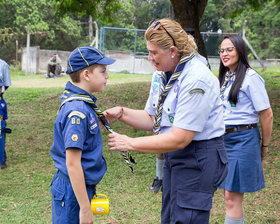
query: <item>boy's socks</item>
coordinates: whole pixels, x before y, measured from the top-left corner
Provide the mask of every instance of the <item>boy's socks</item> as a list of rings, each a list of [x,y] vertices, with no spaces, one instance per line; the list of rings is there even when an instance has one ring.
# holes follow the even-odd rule
[[[161,180],[163,179],[163,168],[164,160],[163,160],[156,158],[156,175],[160,181]]]
[[[227,216],[225,216],[225,220],[224,224],[244,224],[244,214],[241,219],[234,219],[230,218]]]

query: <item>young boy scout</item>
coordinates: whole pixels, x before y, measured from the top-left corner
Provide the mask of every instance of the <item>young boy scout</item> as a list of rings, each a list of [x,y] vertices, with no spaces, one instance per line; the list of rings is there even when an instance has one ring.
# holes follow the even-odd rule
[[[54,161],[54,165],[57,169],[51,184],[52,204],[52,220],[54,224],[73,223],[93,223],[93,214],[91,210],[90,202],[95,192],[95,186],[100,182],[106,171],[106,162],[102,154],[102,140],[97,116],[93,108],[97,99],[91,94],[94,92],[99,92],[103,90],[109,77],[105,67],[115,62],[115,60],[107,57],[97,49],[88,45],[87,47],[79,47],[72,52],[67,62],[67,74],[69,74],[72,81],[67,83],[60,101],[61,105],[54,126],[54,140],[51,149],[51,156]]]

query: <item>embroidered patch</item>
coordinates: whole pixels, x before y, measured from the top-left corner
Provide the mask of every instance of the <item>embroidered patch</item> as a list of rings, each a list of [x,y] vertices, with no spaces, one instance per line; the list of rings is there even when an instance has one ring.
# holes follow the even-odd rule
[[[92,130],[97,127],[97,123],[96,123],[91,126],[90,127],[91,131]]]
[[[179,85],[177,84],[174,89],[174,91],[176,94],[179,90]]]
[[[158,78],[159,77],[155,76],[154,82],[157,83],[159,82]]]
[[[171,123],[175,122],[174,121],[174,116],[168,115],[169,121]]]
[[[93,116],[90,121],[90,125],[91,124],[95,123],[95,118]]]
[[[195,88],[191,90],[188,92],[188,93],[192,95],[193,94],[199,93],[203,95],[204,95],[205,91],[203,89],[199,88]]]
[[[82,119],[83,119],[87,116],[85,114],[79,111],[72,111],[68,116],[68,118],[71,118],[73,116],[77,116],[81,118]]]
[[[154,83],[153,86],[152,90],[153,88],[153,94],[158,94],[159,92],[159,83]]]
[[[77,134],[73,134],[71,138],[73,142],[74,140],[76,142],[78,139],[78,135]]]
[[[79,125],[80,123],[80,118],[71,118],[71,124],[73,125],[75,124]]]

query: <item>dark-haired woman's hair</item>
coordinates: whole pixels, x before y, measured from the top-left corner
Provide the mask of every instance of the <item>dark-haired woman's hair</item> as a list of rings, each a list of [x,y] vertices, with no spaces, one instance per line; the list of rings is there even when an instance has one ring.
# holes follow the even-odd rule
[[[231,90],[230,89],[228,100],[232,103],[237,104],[238,100],[238,94],[239,92],[247,70],[250,66],[248,60],[247,49],[245,43],[241,37],[236,35],[231,35],[233,36],[225,36],[224,39],[230,39],[238,53],[239,58],[238,65],[235,71],[235,80],[232,85]],[[221,60],[220,59],[219,78],[220,85],[221,87],[225,79],[225,75],[229,70],[229,68],[224,66]]]

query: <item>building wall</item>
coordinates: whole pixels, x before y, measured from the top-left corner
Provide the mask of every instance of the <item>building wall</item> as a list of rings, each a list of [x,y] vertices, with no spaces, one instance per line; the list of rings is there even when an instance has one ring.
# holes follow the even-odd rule
[[[43,50],[38,46],[34,46],[29,48],[29,60],[26,59],[28,54],[25,47],[22,50],[22,57],[21,62],[22,70],[26,72],[27,63],[29,63],[29,67],[28,72],[30,73],[43,74],[47,72],[47,65],[49,58],[51,58],[54,53],[58,54],[62,61],[61,65],[66,72],[67,66],[67,60],[71,53],[70,51],[48,50]],[[116,59],[116,62],[113,64],[108,66],[108,72],[125,72],[139,74],[152,74],[155,70],[155,68],[151,62],[147,60],[147,56],[135,56],[129,53],[119,53],[107,52],[106,56]],[[209,62],[212,70],[218,70],[220,61],[219,58],[209,58]],[[276,60],[265,60],[261,62],[266,66],[280,66],[280,60],[274,59]],[[261,67],[260,63],[256,60],[250,60],[250,65],[255,68]]]
[[[43,74],[47,72],[47,67],[48,61],[52,56],[54,53],[58,54],[62,61],[61,65],[66,71],[67,64],[67,60],[70,55],[70,51],[48,50],[44,50],[39,48],[41,47],[37,46],[34,46],[29,48],[29,60],[27,60],[28,56],[27,49],[25,48],[22,49],[21,67],[22,71],[26,72],[27,66],[28,61],[29,63],[28,73],[30,73]]]

